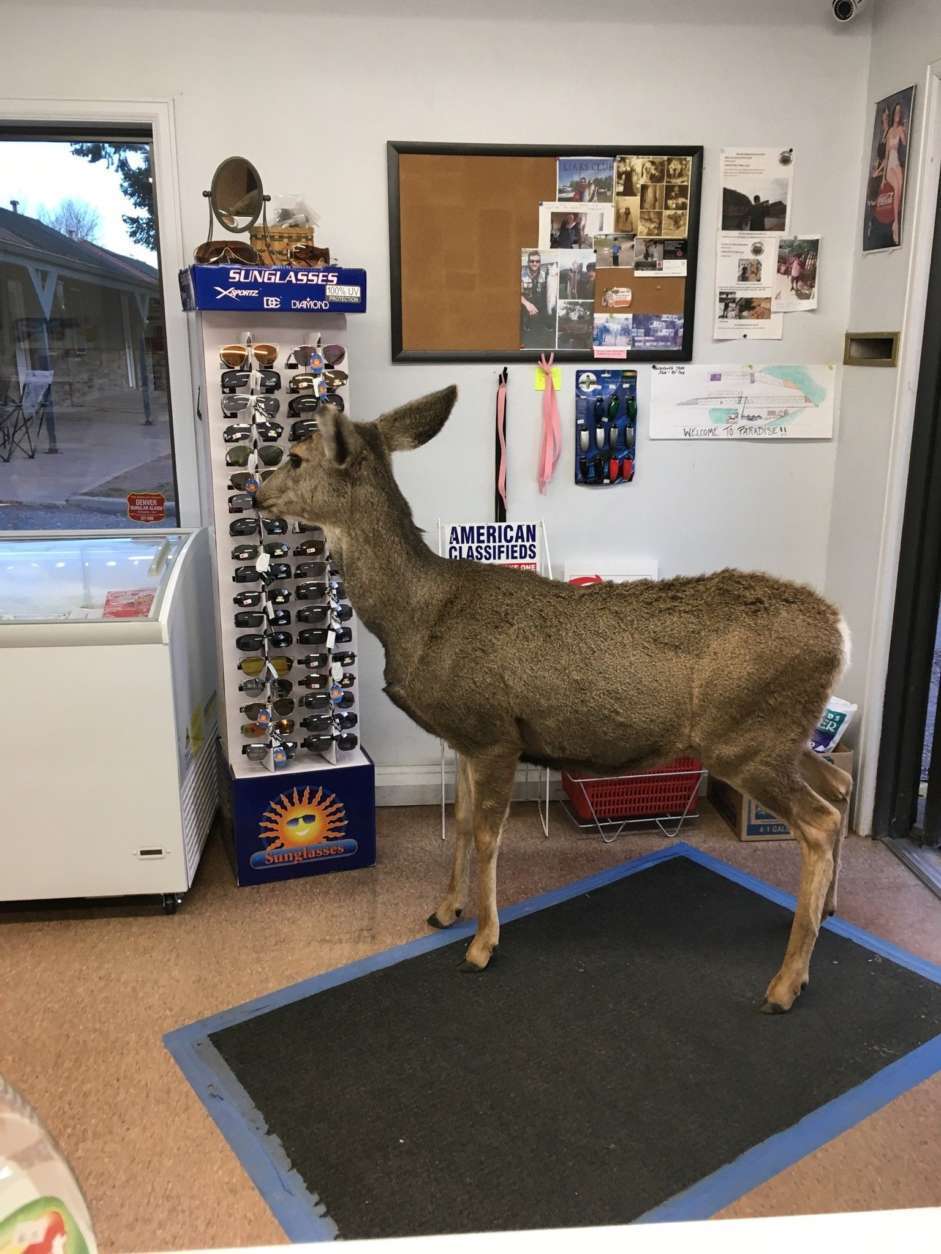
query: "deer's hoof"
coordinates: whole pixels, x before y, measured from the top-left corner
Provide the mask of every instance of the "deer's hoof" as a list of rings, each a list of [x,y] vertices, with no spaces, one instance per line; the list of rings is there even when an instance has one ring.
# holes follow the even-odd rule
[[[788,1008],[775,1002],[769,1001],[765,1001],[760,1008],[760,1013],[768,1015],[787,1014]]]
[[[437,929],[445,929],[451,926],[460,919],[462,913],[462,909],[455,909],[455,919],[450,923],[446,923],[441,920],[436,912],[432,913],[427,920],[428,925]]]
[[[480,965],[472,961],[468,955],[461,963],[458,968],[459,972],[478,974],[482,973],[496,962],[498,946],[494,946],[491,951],[489,959],[484,965]]]

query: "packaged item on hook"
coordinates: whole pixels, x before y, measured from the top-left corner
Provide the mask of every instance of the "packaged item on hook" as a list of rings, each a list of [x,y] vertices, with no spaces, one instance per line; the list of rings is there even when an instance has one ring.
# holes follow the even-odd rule
[[[635,370],[592,370],[576,370],[575,482],[580,485],[605,486],[632,481],[636,466],[637,374]]]

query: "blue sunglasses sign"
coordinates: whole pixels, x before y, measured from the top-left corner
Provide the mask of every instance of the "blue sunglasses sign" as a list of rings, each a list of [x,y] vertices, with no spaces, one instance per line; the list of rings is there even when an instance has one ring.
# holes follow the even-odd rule
[[[238,264],[228,265],[194,265],[179,272],[183,310],[265,312],[362,313],[366,311],[366,270],[329,267],[310,268]]]

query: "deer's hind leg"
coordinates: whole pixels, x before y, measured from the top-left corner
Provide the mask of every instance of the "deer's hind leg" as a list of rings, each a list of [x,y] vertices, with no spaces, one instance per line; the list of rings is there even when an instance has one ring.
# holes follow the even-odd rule
[[[479,972],[487,967],[499,942],[499,925],[496,890],[496,869],[499,844],[510,802],[518,754],[503,750],[467,759],[467,767],[472,783],[472,821],[479,879],[477,930],[460,969],[469,972]]]
[[[833,879],[834,855],[841,823],[840,811],[810,786],[800,772],[797,753],[794,761],[785,759],[770,763],[753,761],[726,775],[717,764],[714,771],[788,823],[797,836],[801,857],[801,872],[797,903],[783,964],[767,988],[762,1010],[769,1014],[788,1011],[809,981],[809,965],[821,923],[825,901]]]
[[[852,787],[852,775],[810,750],[804,750],[801,761],[801,769],[805,779],[818,794],[838,807],[848,806]],[[834,868],[824,907],[825,916],[833,915],[837,910],[838,888],[845,820],[839,826],[833,850]]]
[[[462,914],[468,887],[470,852],[473,835],[473,779],[466,757],[458,754],[455,784],[455,803],[454,807],[456,831],[451,874],[446,895],[427,921],[430,926],[437,928],[451,927]]]

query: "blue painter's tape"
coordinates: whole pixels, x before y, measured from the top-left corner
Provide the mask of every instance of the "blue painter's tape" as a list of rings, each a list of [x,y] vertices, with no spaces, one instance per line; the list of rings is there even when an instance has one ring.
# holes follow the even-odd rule
[[[473,935],[474,920],[468,921],[322,974],[173,1031],[164,1038],[170,1052],[291,1241],[336,1240],[337,1230],[321,1203],[289,1165],[278,1139],[269,1134],[257,1110],[208,1038],[210,1034],[253,1017]],[[644,1215],[636,1222],[661,1222],[707,1218],[887,1104],[941,1069],[941,1039],[939,1035],[800,1120],[796,1125],[747,1150],[740,1157]],[[684,857],[789,910],[794,910],[794,897],[680,841],[639,858],[510,906],[500,912],[501,922],[507,923],[643,871],[671,858]],[[824,927],[940,985],[941,968],[839,919],[829,919]]]

